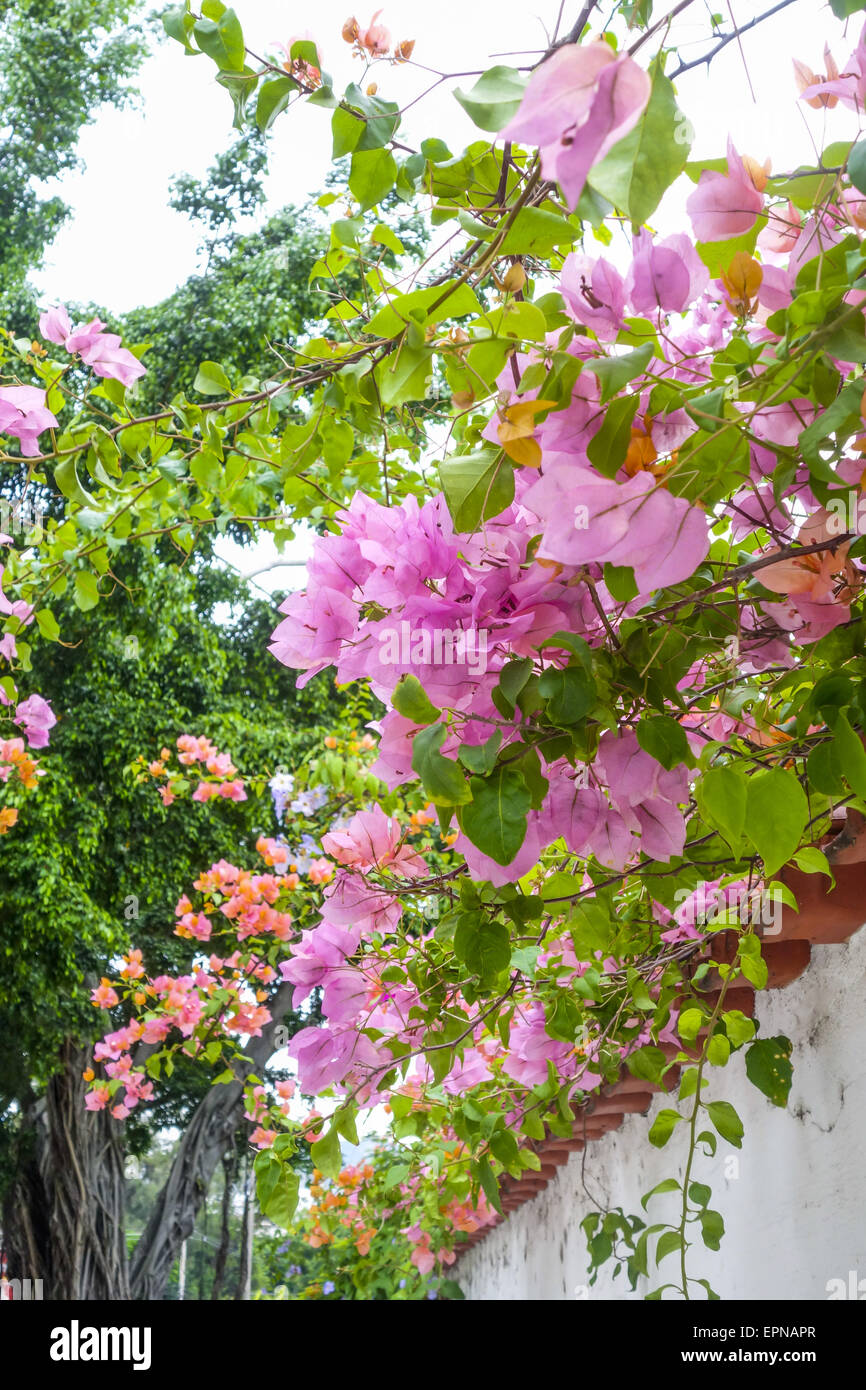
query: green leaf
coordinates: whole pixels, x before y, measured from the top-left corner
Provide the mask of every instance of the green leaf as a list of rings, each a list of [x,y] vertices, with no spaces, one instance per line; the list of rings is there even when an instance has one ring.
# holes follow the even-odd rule
[[[719,1250],[721,1241],[725,1231],[724,1220],[720,1213],[711,1209],[703,1209],[699,1215],[699,1220],[704,1244],[710,1249],[715,1251]]]
[[[866,798],[866,752],[859,736],[854,730],[844,712],[840,712],[831,723],[838,746],[840,758],[845,777],[854,792],[861,798]]]
[[[405,1180],[409,1173],[410,1169],[410,1164],[394,1164],[386,1172],[383,1185],[385,1190],[398,1186]]]
[[[671,717],[662,715],[641,719],[636,726],[638,744],[668,771],[683,763],[690,767],[694,762],[685,732],[678,722]]]
[[[263,82],[259,89],[256,104],[256,122],[262,132],[267,131],[279,115],[286,109],[293,93],[298,90],[298,84],[287,75],[283,77],[276,77]]]
[[[745,977],[757,989],[764,989],[767,983],[768,975],[768,968],[761,954],[759,940],[753,936],[741,937],[738,961],[740,969]]]
[[[678,1033],[683,1040],[690,1043],[694,1041],[705,1020],[702,1010],[697,1008],[687,1008],[680,1013],[677,1024]]]
[[[54,477],[58,487],[63,495],[69,500],[86,507],[92,505],[94,499],[83,488],[77,475],[75,457],[73,456],[66,459],[55,468]]]
[[[688,1191],[688,1197],[690,1202],[696,1206],[703,1208],[707,1207],[712,1194],[710,1187],[705,1184],[695,1182],[691,1182]]]
[[[425,347],[411,348],[405,341],[376,367],[375,372],[383,405],[396,406],[412,400],[423,400],[427,394],[433,366],[432,352]]]
[[[219,364],[209,361],[205,361],[200,364],[194,383],[194,390],[201,394],[212,396],[230,394],[231,390],[230,382],[224,370]]]
[[[507,865],[513,860],[525,839],[527,819],[532,797],[522,775],[514,768],[499,765],[489,777],[472,777],[470,781],[471,801],[461,813],[461,824],[464,832],[474,845],[500,865]]]
[[[525,91],[527,80],[518,70],[505,66],[497,65],[483,73],[468,92],[458,88],[454,90],[454,96],[477,126],[484,131],[496,132],[503,128],[517,111]]]
[[[491,922],[485,917],[475,916],[470,912],[463,912],[455,932],[455,956],[481,980],[491,980],[507,969],[512,958],[512,939],[504,922]]]
[[[97,578],[91,571],[80,571],[75,575],[74,590],[74,600],[78,608],[83,611],[87,611],[95,607],[99,600],[99,592]]]
[[[832,797],[841,796],[843,792],[843,767],[838,740],[827,741],[814,746],[806,761],[806,773],[810,786],[817,792]]]
[[[630,1072],[636,1077],[655,1082],[661,1082],[668,1062],[662,1049],[652,1046],[645,1046],[628,1055],[626,1059],[626,1064]]]
[[[685,402],[685,411],[699,427],[707,433],[714,433],[724,424],[724,409],[725,387],[720,387],[701,396]]]
[[[340,1171],[342,1160],[338,1128],[332,1123],[326,1135],[311,1145],[311,1158],[314,1166],[326,1177],[335,1178]]]
[[[744,1131],[742,1123],[735,1109],[729,1102],[724,1101],[706,1102],[705,1107],[715,1128],[721,1136],[737,1148],[742,1147],[742,1140]]]
[[[662,1109],[656,1116],[653,1122],[648,1135],[649,1141],[654,1147],[661,1148],[666,1145],[677,1125],[684,1119],[675,1109]]]
[[[247,101],[256,87],[258,80],[257,74],[250,69],[244,68],[243,73],[222,72],[217,75],[217,82],[229,92],[233,103],[234,113],[233,129],[244,130]]]
[[[393,155],[387,149],[372,149],[374,150],[355,151],[352,156],[349,180],[349,189],[360,205],[361,211],[365,211],[377,205],[392,189],[397,178],[397,166]]]
[[[866,9],[866,0],[829,0],[831,10],[836,17],[840,19],[845,19],[854,14]]]
[[[680,1191],[680,1182],[676,1179],[670,1178],[660,1182],[641,1199],[642,1208],[646,1211],[649,1200],[654,1196],[670,1193],[676,1191]]]
[[[752,256],[756,247],[758,234],[766,222],[766,216],[759,216],[754,225],[749,231],[737,237],[721,241],[696,243],[696,250],[713,278],[717,278],[726,271],[736,253],[742,251]]]
[[[751,1044],[746,1053],[746,1072],[749,1080],[777,1106],[784,1107],[787,1103],[793,1076],[793,1069],[791,1061],[792,1043],[787,1037],[781,1035],[770,1038],[761,1039]]]
[[[736,854],[745,828],[747,803],[747,782],[745,776],[735,767],[721,766],[708,769],[697,783],[695,790],[699,813],[706,824],[719,833]]]
[[[638,123],[591,171],[589,184],[637,224],[645,223],[658,206],[665,192],[683,170],[687,159],[691,142],[690,125],[676,103],[672,83],[657,66],[653,74],[650,99]]]
[[[735,1047],[739,1047],[755,1036],[755,1023],[739,1010],[731,1010],[723,1013],[722,1020],[731,1043]]]
[[[508,231],[499,252],[501,256],[521,254],[534,255],[545,260],[557,246],[573,244],[580,235],[580,229],[556,214],[536,208],[527,207],[520,210]]]
[[[488,1201],[501,1216],[502,1208],[499,1193],[498,1183],[490,1164],[488,1158],[481,1158],[477,1165],[477,1172],[482,1189]]]
[[[514,475],[513,466],[502,451],[491,447],[469,454],[451,456],[440,464],[439,471],[444,493],[456,530],[462,532],[474,532],[483,521],[499,514],[510,505],[514,497]]]
[[[631,427],[641,401],[638,394],[619,397],[612,401],[607,410],[601,428],[595,433],[586,446],[589,459],[606,477],[613,478],[625,460],[631,439]]]
[[[300,1184],[300,1175],[288,1165],[282,1163],[273,1151],[264,1150],[257,1154],[254,1164],[256,1179],[257,1196],[263,1215],[286,1231],[290,1228],[298,1204]]]
[[[765,873],[769,877],[788,861],[796,850],[809,817],[808,802],[797,777],[787,769],[773,768],[752,777],[748,780],[745,833],[763,860]]]
[[[601,388],[600,400],[602,404],[606,403],[630,382],[643,373],[653,355],[653,344],[645,344],[631,352],[588,360],[584,368],[598,377]]]
[[[458,752],[458,759],[469,771],[478,775],[484,775],[492,771],[502,739],[502,730],[496,729],[492,735],[481,745],[463,745]]]
[[[410,673],[405,673],[400,679],[393,693],[391,700],[392,706],[403,716],[420,725],[429,725],[439,718],[441,711],[432,704],[417,677]]]
[[[830,878],[832,887],[835,880],[826,855],[819,848],[812,846],[807,846],[793,855],[793,861],[800,870],[806,873],[821,873]]]
[[[455,278],[443,284],[431,286],[402,295],[395,296],[375,313],[364,331],[375,336],[396,337],[404,328],[413,322],[420,327],[425,327],[434,322],[478,314],[481,308],[477,295],[471,287]]]
[[[604,582],[611,596],[618,602],[626,603],[638,595],[638,588],[633,568],[628,566],[615,566],[605,561],[603,568]]]
[[[171,8],[162,15],[162,24],[167,35],[181,44],[184,48],[187,55],[194,56],[200,56],[199,51],[190,44],[189,37],[195,22],[195,18],[184,6],[180,5]]]
[[[245,49],[242,28],[234,10],[230,8],[224,10],[216,22],[210,19],[201,19],[194,24],[193,33],[200,49],[210,57],[222,71],[239,72],[243,71],[245,60]]]
[[[413,740],[412,768],[419,775],[426,791],[435,805],[453,806],[468,803],[471,798],[470,789],[458,764],[438,752],[448,733],[442,724],[435,724],[416,733]]]
[[[49,609],[41,609],[35,613],[36,622],[41,635],[47,640],[54,641],[58,640],[60,633],[60,628],[54,615]]]
[[[862,395],[862,381],[858,379],[847,383],[828,407],[818,413],[815,419],[799,436],[799,444],[805,460],[813,470],[820,470],[824,466],[820,454],[820,448],[831,436],[840,432],[845,436],[863,427],[859,412]],[[831,473],[832,481],[838,482],[838,476]]]
[[[538,683],[538,692],[547,703],[547,715],[551,722],[560,726],[568,726],[582,719],[592,707],[596,698],[596,687],[592,677],[583,667],[570,667],[563,669],[549,667],[541,676]]]
[[[663,1258],[669,1254],[680,1250],[682,1246],[682,1238],[679,1229],[665,1231],[660,1237],[656,1247],[656,1263],[659,1265]]]
[[[730,1058],[731,1046],[727,1037],[720,1033],[715,1033],[708,1043],[706,1053],[708,1062],[713,1066],[724,1066]]]
[[[371,241],[375,244],[382,245],[398,256],[404,254],[406,248],[390,227],[383,223],[378,223],[371,234]]]

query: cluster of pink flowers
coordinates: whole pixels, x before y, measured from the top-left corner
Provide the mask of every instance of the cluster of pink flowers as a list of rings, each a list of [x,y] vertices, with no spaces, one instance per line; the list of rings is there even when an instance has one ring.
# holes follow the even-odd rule
[[[46,429],[58,425],[57,417],[47,408],[45,390],[28,384],[8,387],[0,387],[0,433],[19,439],[22,454],[26,457],[35,457],[39,455],[38,435]]]
[[[64,307],[52,307],[41,314],[39,322],[40,331],[47,340],[64,347],[70,355],[75,355],[99,377],[115,379],[127,387],[145,374],[146,368],[130,351],[121,346],[121,338],[116,334],[103,332],[105,325],[97,318],[73,327],[67,311]]]
[[[247,797],[244,781],[239,776],[229,754],[220,752],[206,736],[181,735],[176,742],[179,768],[174,770],[170,767],[171,749],[162,748],[159,758],[142,765],[150,777],[163,782],[157,789],[164,805],[169,806],[176,800],[183,782],[194,769],[201,778],[190,796],[193,801],[205,803],[214,799],[245,801]]]

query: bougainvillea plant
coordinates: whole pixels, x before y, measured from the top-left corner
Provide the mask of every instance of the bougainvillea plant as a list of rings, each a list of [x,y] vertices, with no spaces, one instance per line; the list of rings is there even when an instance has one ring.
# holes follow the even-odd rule
[[[540,1166],[532,1142],[571,1131],[584,1104],[624,1068],[652,1083],[681,1067],[679,1090],[652,1123],[650,1143],[682,1148],[681,1164],[660,1190],[680,1194],[680,1218],[665,1225],[615,1213],[588,1223],[592,1268],[623,1251],[632,1282],[667,1260],[651,1294],[714,1295],[687,1265],[696,1240],[717,1249],[724,1226],[697,1171],[702,1154],[744,1139],[735,1107],[712,1096],[714,1071],[745,1056],[747,1078],[783,1105],[792,1079],[788,1039],[766,1037],[725,998],[738,979],[765,986],[761,942],[798,903],[792,885],[855,852],[866,806],[862,493],[866,470],[866,140],[866,32],[829,35],[849,56],[820,75],[798,60],[791,87],[820,143],[824,110],[841,106],[847,130],[807,167],[778,172],[758,149],[690,163],[691,122],[677,102],[676,78],[738,37],[713,20],[699,58],[679,58],[674,20],[691,5],[615,4],[607,26],[592,2],[534,64],[461,75],[453,92],[480,135],[457,155],[435,134],[415,146],[387,86],[394,63],[415,71],[429,110],[451,81],[376,18],[343,26],[358,77],[339,94],[315,39],[290,39],[270,57],[248,49],[235,11],[212,0],[168,12],[167,33],[216,67],[240,127],[251,116],[277,140],[302,103],[331,123],[339,195],[329,251],[312,272],[333,298],[319,336],[278,348],[272,380],[231,380],[217,363],[203,362],[192,394],[138,419],[134,382],[146,354],[53,308],[40,323],[42,341],[5,340],[0,422],[23,480],[63,494],[37,543],[10,552],[4,584],[49,641],[59,636],[49,596],[69,584],[83,609],[98,603],[119,546],[167,535],[187,554],[202,531],[238,522],[286,535],[301,518],[319,526],[305,591],[287,599],[271,650],[305,677],[332,666],[340,683],[365,682],[386,708],[374,731],[378,758],[328,823],[314,826],[323,879],[223,865],[205,871],[177,918],[193,952],[188,980],[149,980],[133,953],[95,1003],[140,1010],[111,1034],[108,1078],[95,1078],[90,1105],[141,1101],[175,1045],[216,1062],[277,1005],[280,976],[299,1004],[319,989],[324,1022],[291,1039],[298,1089],[318,1106],[302,1118],[259,1077],[248,1094],[262,1205],[275,1222],[291,1223],[299,1189],[289,1156],[306,1133],[324,1181],[338,1182],[360,1110],[387,1106],[404,1161],[353,1188],[351,1215],[362,1234],[398,1217],[418,1270],[446,1268],[463,1232],[488,1222],[499,1205],[498,1178]],[[244,793],[229,760],[196,739],[178,750],[198,763],[197,799]],[[406,256],[386,217],[394,198],[419,210],[431,232],[423,263]],[[657,229],[651,219],[677,179],[689,189],[681,226]],[[169,754],[150,769],[166,800],[188,791]],[[437,834],[416,842],[406,822],[432,805]],[[128,1044],[162,1041],[140,1073]],[[307,802],[285,835],[298,856]],[[276,869],[279,840],[263,838],[264,868]],[[832,0],[840,19],[866,5]]]

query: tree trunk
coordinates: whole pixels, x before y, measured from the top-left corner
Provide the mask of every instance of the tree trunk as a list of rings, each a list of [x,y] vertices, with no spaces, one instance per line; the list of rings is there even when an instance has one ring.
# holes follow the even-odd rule
[[[230,1245],[230,1225],[231,1203],[237,1163],[237,1152],[235,1147],[223,1156],[224,1188],[221,1207],[220,1241],[215,1261],[213,1281],[210,1296],[211,1300],[219,1300],[222,1291]]]
[[[214,1172],[241,1121],[243,1110],[243,1084],[237,1081],[212,1087],[198,1106],[179,1144],[167,1181],[158,1195],[149,1221],[135,1248],[130,1275],[131,1297],[149,1302],[161,1299],[181,1244],[192,1232],[197,1214],[205,1198]],[[243,1054],[252,1071],[259,1073],[274,1050],[273,1035],[290,1009],[294,987],[288,982],[279,988],[270,1006],[272,1018],[260,1037],[251,1040]]]
[[[10,1278],[43,1279],[45,1297],[54,1300],[83,1300],[106,1301],[128,1299],[123,1128],[106,1112],[87,1113],[84,1106],[85,1086],[81,1074],[89,1062],[89,1050],[69,1040],[63,1047],[62,1066],[49,1082],[44,1095],[25,1109],[22,1139],[22,1168],[6,1199],[3,1224]]]
[[[241,1256],[235,1300],[250,1301],[253,1253],[254,1201],[255,1178],[251,1160],[247,1151],[244,1168],[244,1201],[241,1244]]]

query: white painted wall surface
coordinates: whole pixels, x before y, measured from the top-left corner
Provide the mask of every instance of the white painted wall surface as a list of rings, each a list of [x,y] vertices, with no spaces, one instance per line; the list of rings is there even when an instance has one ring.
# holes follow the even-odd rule
[[[801,977],[786,988],[758,995],[756,1014],[764,1037],[783,1033],[794,1041],[794,1079],[787,1110],[776,1109],[748,1082],[741,1057],[732,1059],[724,1070],[710,1070],[709,1099],[726,1099],[735,1105],[746,1127],[743,1147],[739,1152],[720,1139],[716,1158],[698,1158],[692,1177],[713,1187],[712,1206],[723,1214],[726,1230],[719,1253],[706,1251],[701,1242],[689,1252],[689,1273],[707,1278],[724,1299],[826,1300],[831,1279],[848,1282],[851,1270],[863,1281],[859,1298],[866,1299],[866,938],[864,929],[845,945],[813,946],[811,963]],[[660,1278],[641,1280],[632,1294],[622,1272],[616,1282],[604,1271],[592,1289],[586,1287],[586,1244],[579,1222],[592,1209],[581,1180],[582,1153],[574,1153],[543,1192],[522,1206],[460,1260],[454,1271],[468,1300],[554,1300],[639,1298],[675,1274],[676,1253],[662,1261]],[[640,1214],[640,1198],[666,1176],[682,1176],[683,1140],[674,1135],[664,1150],[654,1150],[645,1139],[654,1113],[671,1101],[657,1096],[648,1116],[627,1116],[620,1129],[587,1146],[584,1174],[587,1187],[607,1205]],[[677,1194],[652,1199],[647,1220],[671,1219],[675,1214]],[[736,1153],[740,1175],[725,1178],[726,1159]]]

